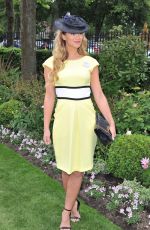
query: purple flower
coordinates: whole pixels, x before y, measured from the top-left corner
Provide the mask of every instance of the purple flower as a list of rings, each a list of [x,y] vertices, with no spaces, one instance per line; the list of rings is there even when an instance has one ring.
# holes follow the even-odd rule
[[[148,169],[149,165],[149,158],[145,158],[147,157],[143,158],[142,157],[141,164],[143,169]]]

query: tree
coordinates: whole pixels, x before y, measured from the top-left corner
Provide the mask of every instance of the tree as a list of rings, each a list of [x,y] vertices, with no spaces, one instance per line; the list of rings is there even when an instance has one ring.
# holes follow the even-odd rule
[[[5,0],[6,13],[7,21],[7,45],[8,47],[13,45],[13,35],[14,19],[14,15],[13,4],[13,0]]]
[[[22,49],[21,64],[22,76],[24,80],[27,80],[32,79],[36,77],[36,46],[35,48],[36,40],[36,4],[34,0],[21,0],[21,45]]]
[[[139,33],[142,29],[145,21],[147,21],[149,16],[150,6],[149,0],[142,0],[144,1],[138,0],[118,0],[117,3],[118,4],[114,4],[112,9],[105,22],[109,27],[112,27],[112,24],[117,25],[121,25],[126,29],[131,32],[135,29],[133,28],[134,26]]]

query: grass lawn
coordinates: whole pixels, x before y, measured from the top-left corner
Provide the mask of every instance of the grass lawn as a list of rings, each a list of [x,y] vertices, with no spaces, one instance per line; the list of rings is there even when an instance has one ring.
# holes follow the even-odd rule
[[[32,165],[26,160],[21,156],[1,143],[0,146],[0,229],[3,230],[55,230],[59,229],[60,220],[61,216],[61,212],[63,207],[64,192],[62,186],[56,181],[52,179],[45,174],[38,168]],[[99,214],[96,210],[88,206],[83,202],[81,202],[81,214],[82,218],[80,223],[73,223],[72,226],[73,230],[121,230],[121,228],[115,225],[103,216]]]

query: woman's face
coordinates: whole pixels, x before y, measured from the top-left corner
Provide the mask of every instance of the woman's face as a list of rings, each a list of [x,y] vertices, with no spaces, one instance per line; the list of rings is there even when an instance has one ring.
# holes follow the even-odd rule
[[[72,34],[74,33],[66,33],[62,34],[63,41],[64,39],[66,42],[66,46],[74,48],[78,48],[77,49],[80,47],[84,37],[84,33]]]

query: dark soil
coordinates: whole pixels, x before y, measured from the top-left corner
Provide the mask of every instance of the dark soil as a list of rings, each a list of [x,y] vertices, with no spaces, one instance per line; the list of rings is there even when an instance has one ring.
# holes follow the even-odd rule
[[[121,227],[124,230],[150,230],[150,226],[149,223],[150,219],[148,219],[148,215],[149,215],[147,211],[144,211],[142,214],[141,222],[137,224],[128,225],[123,218],[119,212],[110,212],[105,208],[106,206],[107,201],[105,198],[97,199],[87,196],[87,195],[84,191],[84,190],[87,186],[86,178],[84,178],[79,195],[81,199],[85,201],[88,205],[96,209],[114,223]],[[34,165],[39,167],[45,173],[52,178],[58,180],[61,184],[61,175],[60,173],[56,173],[56,169],[51,166],[52,165],[45,164],[38,159],[30,155],[26,152],[20,151],[18,151],[18,147],[9,143],[5,143],[7,146],[13,149],[18,153],[20,154],[26,159]],[[97,175],[99,176],[95,179],[99,179],[104,182],[106,186],[109,186],[116,185],[120,182],[122,182],[122,180],[115,178],[111,175]]]

